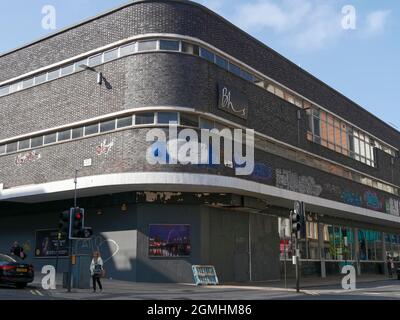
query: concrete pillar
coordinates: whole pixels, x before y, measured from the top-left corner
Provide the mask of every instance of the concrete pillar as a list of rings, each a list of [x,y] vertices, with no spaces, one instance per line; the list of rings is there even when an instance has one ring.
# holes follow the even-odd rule
[[[318,223],[318,244],[320,256],[321,266],[321,276],[322,278],[326,278],[326,266],[324,252],[324,224],[320,223]]]
[[[359,246],[358,229],[359,228],[354,228],[354,252],[356,264],[357,275],[360,276],[361,274],[360,254]]]

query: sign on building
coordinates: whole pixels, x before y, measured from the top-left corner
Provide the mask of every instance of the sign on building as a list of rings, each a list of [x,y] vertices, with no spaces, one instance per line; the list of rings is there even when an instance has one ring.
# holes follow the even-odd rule
[[[219,95],[219,99],[218,108],[243,119],[248,119],[248,100],[246,96],[241,92],[237,89],[231,86],[228,86],[222,83],[218,84]]]

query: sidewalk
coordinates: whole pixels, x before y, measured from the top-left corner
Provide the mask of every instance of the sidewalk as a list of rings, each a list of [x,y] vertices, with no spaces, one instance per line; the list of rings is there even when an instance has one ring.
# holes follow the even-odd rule
[[[277,281],[242,283],[227,283],[216,286],[197,286],[193,284],[165,283],[144,283],[123,281],[106,279],[102,279],[104,290],[102,293],[93,293],[91,289],[77,289],[73,288],[69,294],[65,288],[62,288],[62,277],[58,274],[57,281],[57,290],[40,290],[51,298],[88,300],[99,299],[109,300],[118,299],[150,300],[157,299],[175,299],[179,300],[196,299],[204,300],[233,299],[237,300],[246,299],[264,299],[268,296],[280,296],[284,297],[296,294],[294,278],[289,280],[285,289],[285,282],[281,280]],[[342,277],[329,277],[324,279],[318,278],[305,278],[301,279],[301,287],[303,294],[307,294],[310,289],[341,288]],[[363,276],[357,278],[357,287],[362,284],[392,280],[382,276]],[[37,278],[32,285],[41,288],[41,279]]]

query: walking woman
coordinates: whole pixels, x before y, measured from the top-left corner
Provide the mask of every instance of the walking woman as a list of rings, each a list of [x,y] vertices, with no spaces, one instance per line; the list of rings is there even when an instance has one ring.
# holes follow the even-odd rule
[[[93,253],[93,258],[91,262],[90,269],[93,285],[93,291],[95,294],[96,290],[96,282],[99,286],[100,292],[102,292],[102,286],[101,281],[100,279],[103,273],[103,261],[98,250]]]

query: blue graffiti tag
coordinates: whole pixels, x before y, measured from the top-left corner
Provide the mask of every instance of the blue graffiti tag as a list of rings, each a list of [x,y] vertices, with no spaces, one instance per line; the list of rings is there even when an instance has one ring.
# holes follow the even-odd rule
[[[273,171],[271,168],[264,164],[260,163],[256,163],[253,171],[252,177],[264,180],[269,180],[271,179],[273,175]]]
[[[367,207],[372,209],[374,210],[378,210],[382,209],[382,204],[378,196],[375,192],[370,191],[366,191],[364,194],[364,198],[367,204]]]
[[[342,192],[341,196],[341,200],[346,203],[351,205],[361,207],[362,205],[362,197],[356,193],[350,192],[344,191],[346,192]]]

